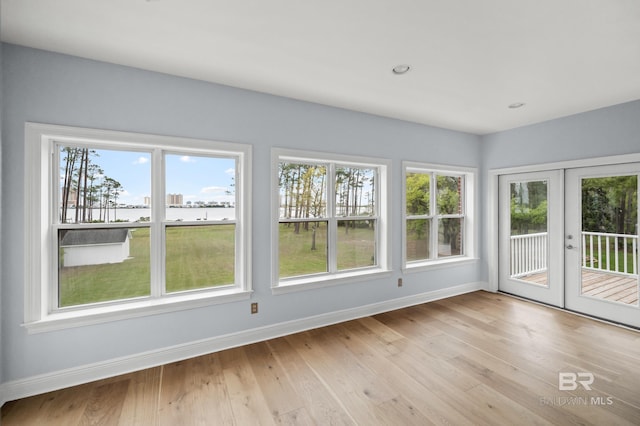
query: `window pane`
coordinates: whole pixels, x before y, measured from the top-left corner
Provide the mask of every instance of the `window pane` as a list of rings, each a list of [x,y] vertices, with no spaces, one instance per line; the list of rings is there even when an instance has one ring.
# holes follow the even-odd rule
[[[509,253],[510,276],[515,279],[522,280],[535,285],[548,286],[549,282],[547,265],[549,256],[548,247],[548,231],[547,227],[548,217],[548,183],[545,179],[540,181],[514,182],[510,183],[510,249]]]
[[[166,239],[166,292],[173,292],[213,287],[233,284],[235,280],[235,224],[227,225],[187,226],[167,226],[165,231]]]
[[[540,181],[518,182],[511,183],[510,187],[511,201],[511,235],[523,235],[542,232],[547,232],[547,212],[548,208],[547,193],[547,188],[548,184],[545,179]]]
[[[430,183],[431,175],[422,173],[407,173],[406,178],[406,215],[430,215]]]
[[[280,218],[321,218],[326,217],[326,178],[327,168],[323,165],[314,165],[290,163],[279,163],[279,167],[278,174],[279,178]]]
[[[461,197],[463,178],[456,176],[443,176],[439,175],[437,178],[437,200],[438,214],[442,215],[449,214],[463,214],[462,197]]]
[[[376,207],[375,203],[376,191],[376,169],[348,167],[337,167],[335,180],[335,208],[337,217],[354,216],[369,216],[376,215]]]
[[[406,249],[407,261],[425,260],[430,259],[430,237],[431,219],[415,219],[413,220],[407,220],[406,231]]]
[[[150,251],[149,228],[109,228],[105,229],[59,230],[58,237],[59,264],[58,279],[59,307],[64,307],[150,295]]]
[[[148,201],[151,188],[150,169],[151,153],[86,148],[70,146],[60,146],[59,151],[60,174],[58,191],[61,223],[120,222],[148,221],[151,215]]]
[[[438,257],[458,256],[463,254],[463,249],[462,244],[463,240],[462,235],[462,229],[463,219],[459,218],[447,218],[439,220],[438,241]]]
[[[342,270],[358,268],[376,265],[376,251],[375,240],[376,234],[375,230],[376,220],[348,220],[346,221],[338,221],[337,238],[337,262],[338,270]]]
[[[170,221],[221,220],[232,220],[236,218],[235,207],[235,184],[236,162],[234,158],[222,158],[206,156],[182,155],[165,155],[166,181],[165,219]]]
[[[328,271],[327,260],[327,222],[319,221],[321,222],[287,222],[279,224],[279,274],[280,278],[326,272]]]

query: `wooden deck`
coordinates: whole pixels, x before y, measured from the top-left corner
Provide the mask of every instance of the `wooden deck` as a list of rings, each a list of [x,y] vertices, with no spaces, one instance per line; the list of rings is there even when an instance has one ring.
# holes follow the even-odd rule
[[[595,271],[583,269],[582,276],[582,294],[623,303],[637,305],[638,303],[638,277],[632,276]]]
[[[582,294],[603,299],[619,302],[632,305],[638,305],[639,300],[638,283],[637,277],[601,271],[595,271],[587,269],[582,269]],[[547,286],[547,273],[543,272],[522,277],[518,278],[528,282]]]

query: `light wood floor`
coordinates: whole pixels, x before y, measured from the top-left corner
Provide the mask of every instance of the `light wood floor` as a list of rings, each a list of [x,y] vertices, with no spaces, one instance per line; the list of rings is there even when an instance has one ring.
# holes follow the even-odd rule
[[[640,334],[499,294],[477,292],[234,349],[8,403],[2,409],[2,425],[67,425],[106,424],[122,425],[305,424],[418,425],[440,424],[457,425],[593,424],[597,425],[640,424]],[[558,390],[558,372],[587,372],[596,375],[590,390]]]

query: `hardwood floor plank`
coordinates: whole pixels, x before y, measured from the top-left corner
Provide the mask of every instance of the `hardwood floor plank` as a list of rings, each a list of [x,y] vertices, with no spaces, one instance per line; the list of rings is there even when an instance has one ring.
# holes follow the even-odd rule
[[[95,387],[91,393],[89,399],[79,423],[79,425],[120,425],[122,408],[125,400],[130,383],[130,379],[124,379],[116,382],[104,384]]]
[[[215,353],[166,365],[162,369],[162,380],[159,401],[159,424],[168,426],[178,424],[189,418],[190,424],[232,424],[234,420],[234,414],[231,408],[229,393],[222,369],[219,354]]]
[[[275,422],[267,403],[264,395],[253,372],[251,365],[246,353],[245,348],[241,347],[224,351],[219,354],[222,362],[224,379],[228,390],[228,397],[230,401],[235,424],[242,425],[254,424],[265,425],[275,425]]]
[[[632,425],[640,423],[640,332],[621,328],[501,294],[480,291],[190,359],[10,402],[3,406],[1,419],[3,426],[111,424],[128,425],[216,425],[276,424],[294,425],[412,425],[493,425],[497,424],[548,425]],[[594,374],[589,390],[576,382],[575,389],[560,389],[559,377],[561,372]]]
[[[292,345],[301,348],[299,352],[306,362],[316,373],[342,404],[348,414],[356,423],[367,424],[378,424],[379,420],[376,415],[377,405],[394,397],[392,390],[387,387],[373,374],[360,363],[358,359],[332,340],[325,329],[321,329],[285,337]]]
[[[122,422],[131,425],[154,425],[158,424],[158,420],[160,389],[162,367],[157,367],[129,374],[130,379],[126,397],[123,404],[121,415],[122,418],[127,420]]]
[[[299,426],[309,426],[319,424],[333,424],[331,423],[317,423],[313,420],[305,407],[302,407],[295,410],[285,413],[280,414],[276,419],[277,423],[282,425]]]
[[[247,356],[251,361],[251,367],[263,395],[274,418],[278,418],[283,413],[288,413],[303,407],[305,403],[299,397],[285,372],[285,368],[278,362],[266,342],[262,342],[246,346],[245,349]]]
[[[405,406],[407,411],[404,415],[409,419],[420,418],[418,411],[429,419],[429,423],[447,425],[451,424],[462,425],[474,425],[445,400],[417,381],[394,363],[390,361],[390,355],[400,353],[403,349],[388,354],[388,345],[361,331],[360,320],[347,322],[331,329],[337,329],[336,333],[344,336],[343,342],[355,355],[362,359],[364,364],[396,391],[399,396],[381,404],[381,406],[393,406],[395,410]],[[395,340],[390,344],[398,345],[401,340]],[[407,348],[402,343],[399,348]]]
[[[355,423],[348,415],[344,407],[324,383],[297,352],[302,349],[291,345],[285,337],[268,341],[267,343],[288,377],[298,397],[303,400],[310,416],[317,424],[348,425]]]
[[[6,426],[19,425],[43,425],[64,426],[69,424],[78,425],[89,400],[89,393],[96,384],[85,384],[78,386],[10,402],[2,406],[2,425]]]

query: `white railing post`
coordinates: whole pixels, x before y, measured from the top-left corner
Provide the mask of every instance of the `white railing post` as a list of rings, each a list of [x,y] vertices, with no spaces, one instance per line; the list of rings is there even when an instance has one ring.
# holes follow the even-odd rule
[[[510,264],[511,268],[510,275],[514,277],[529,275],[535,273],[541,272],[547,269],[547,257],[548,247],[547,232],[512,236],[510,238]]]
[[[585,232],[582,232],[582,254],[583,258],[582,265],[585,268],[629,275],[638,275],[638,270],[637,252],[638,240],[638,235],[619,234],[595,232]],[[629,248],[631,248],[633,258],[629,266]],[[620,256],[618,247],[622,242],[622,256]],[[594,236],[597,241],[597,259],[595,254],[596,248],[594,242]],[[602,243],[604,239],[606,246],[604,249],[604,259]],[[611,254],[611,242],[613,242],[613,257]]]

